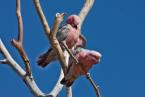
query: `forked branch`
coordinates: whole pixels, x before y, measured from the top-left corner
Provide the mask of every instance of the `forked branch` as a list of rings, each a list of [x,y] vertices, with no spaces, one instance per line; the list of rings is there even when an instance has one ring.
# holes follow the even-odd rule
[[[32,76],[32,78],[28,77],[30,76],[25,76],[26,74],[25,70],[13,59],[6,48],[1,39],[0,40],[0,48],[1,52],[6,59],[9,64],[8,64],[11,68],[12,66],[12,68],[21,78],[30,90],[34,95],[36,97],[46,97],[44,93],[39,89]]]
[[[52,41],[51,45],[52,43],[52,47],[54,43],[54,49],[56,48],[57,50],[56,51],[59,57],[62,68],[60,69],[63,69],[63,72],[65,75],[67,66],[66,65],[68,64],[65,64],[69,61],[65,58],[70,56],[68,54],[64,59],[63,53],[62,55],[62,51],[57,40],[56,40],[57,39],[53,37],[56,37],[56,32],[57,31],[55,31],[55,33],[53,33],[52,32],[57,29],[55,29],[53,29],[57,27],[53,27],[51,31],[51,33],[51,36],[50,33],[50,29],[48,23],[48,21],[46,19],[40,4],[39,0],[33,0],[36,10],[40,19],[42,24],[45,31],[46,37],[47,35],[48,41],[49,39],[51,43],[51,40],[50,38],[52,38],[52,40],[55,40],[53,41]],[[62,73],[60,73],[60,76],[55,86],[54,85],[54,89],[50,92],[50,96],[51,95],[57,96],[55,95],[58,94],[62,88],[64,86],[60,84],[61,79],[63,78]],[[70,93],[68,95],[72,94],[70,90],[71,90],[70,88],[69,92],[66,93]],[[63,19],[64,18],[60,18],[58,19],[62,19],[62,20],[58,20],[59,22],[62,21]],[[59,24],[55,24],[54,22],[54,26],[57,25]],[[67,96],[70,97],[72,96]]]
[[[18,39],[17,40],[13,39],[12,42],[13,46],[17,49],[21,56],[21,57],[23,60],[25,64],[26,71],[26,75],[32,76],[31,75],[30,63],[26,53],[25,54],[25,50],[23,48],[23,23],[21,13],[21,5],[20,7],[21,3],[20,5],[20,0],[16,0],[16,13],[18,21]]]

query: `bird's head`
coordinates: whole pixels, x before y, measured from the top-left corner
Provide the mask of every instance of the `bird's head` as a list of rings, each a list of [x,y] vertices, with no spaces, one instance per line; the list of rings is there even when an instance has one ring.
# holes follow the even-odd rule
[[[81,20],[79,16],[75,15],[71,15],[67,18],[66,23],[71,25],[72,26],[76,28],[78,28],[79,23],[80,25]]]
[[[99,52],[95,51],[91,51],[87,53],[89,54],[87,56],[90,63],[91,64],[96,64],[100,62],[100,59],[102,56]]]
[[[78,55],[77,53],[76,57],[78,60],[81,65],[82,63],[83,68],[84,66],[83,70],[86,72],[88,72],[91,67],[95,64],[99,63],[100,62],[101,54],[99,52],[91,50],[83,49],[81,49],[79,53],[78,51]]]
[[[102,55],[98,52],[93,50],[89,50],[81,48],[78,48],[76,52],[77,53],[76,56],[78,60],[81,64],[87,64],[91,65],[96,64],[100,62],[100,59]]]

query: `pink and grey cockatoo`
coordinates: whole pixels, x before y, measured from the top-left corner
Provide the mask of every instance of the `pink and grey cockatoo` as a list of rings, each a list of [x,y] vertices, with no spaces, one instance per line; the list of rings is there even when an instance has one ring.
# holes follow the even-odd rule
[[[100,62],[101,54],[99,52],[91,50],[89,50],[82,48],[78,48],[74,51],[75,57],[78,61],[79,63],[80,64],[75,64],[74,60],[72,60],[70,61],[68,69],[67,74],[61,81],[61,84],[66,85],[68,87],[72,85],[73,83],[79,76],[84,75],[87,73],[88,73],[88,72],[92,66],[92,65],[96,64]]]
[[[76,44],[79,38],[80,34],[79,30],[78,29],[78,25],[79,25],[81,20],[80,20],[79,16],[75,15],[71,15],[67,18],[66,23],[67,24],[61,27],[60,28],[58,31],[56,36],[58,40],[61,44],[61,42],[67,43],[66,44],[70,50],[75,44]],[[42,67],[43,67],[47,66],[50,62],[56,59],[57,59],[57,55],[53,49],[51,47],[48,51],[41,55],[40,56],[37,62],[39,66],[40,65]]]

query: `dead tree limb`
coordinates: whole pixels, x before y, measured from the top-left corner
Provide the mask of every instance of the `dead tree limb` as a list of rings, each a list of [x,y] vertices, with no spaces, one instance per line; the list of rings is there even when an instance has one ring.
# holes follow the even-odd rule
[[[94,3],[95,0],[85,0],[84,6],[82,8],[79,14],[80,19],[81,17],[81,22],[79,26],[80,31],[82,26],[82,25],[88,13],[92,7]]]
[[[21,57],[23,60],[25,64],[26,71],[26,75],[32,76],[31,75],[31,71],[29,58],[27,57],[27,53],[26,55],[24,48],[23,50],[23,23],[21,13],[21,7],[20,0],[16,0],[16,13],[18,21],[18,39],[17,40],[13,39],[12,42],[13,46],[17,49],[21,56]]]
[[[52,46],[56,53],[57,53],[58,57],[59,60],[64,73],[64,77],[65,76],[67,72],[67,68],[68,60],[66,62],[65,58],[68,56],[65,57],[60,45],[56,37],[56,34],[58,30],[60,24],[63,20],[65,14],[63,13],[61,14],[57,13],[56,16],[55,21],[53,27],[50,32],[50,42]],[[70,86],[69,88],[67,88],[66,92],[67,90],[67,97],[72,97],[72,93],[71,88]]]
[[[88,73],[87,72],[86,77],[89,81],[93,87],[95,92],[97,93],[95,94],[99,97],[101,97],[100,90],[99,91],[99,86],[95,84],[93,80],[90,75],[90,73]]]
[[[25,70],[13,59],[8,51],[3,43],[1,39],[0,40],[0,48],[3,55],[7,60],[9,64],[8,64],[11,68],[12,66],[12,68],[22,79],[28,87],[30,91],[34,94],[35,97],[46,97],[44,93],[39,89],[32,76],[32,78],[28,77],[30,76],[25,76],[26,74]]]
[[[64,73],[64,75],[65,75],[67,71],[67,67],[64,55],[63,56],[63,52],[59,43],[56,37],[56,34],[58,30],[60,24],[63,20],[64,16],[64,13],[61,14],[57,13],[56,16],[53,27],[50,32],[50,39],[49,37],[51,45],[55,51],[57,53],[58,57],[59,60]]]
[[[49,39],[50,29],[48,22],[46,19],[46,18],[41,7],[39,0],[33,0],[36,10],[40,19],[42,24],[45,31],[45,33],[48,39]]]

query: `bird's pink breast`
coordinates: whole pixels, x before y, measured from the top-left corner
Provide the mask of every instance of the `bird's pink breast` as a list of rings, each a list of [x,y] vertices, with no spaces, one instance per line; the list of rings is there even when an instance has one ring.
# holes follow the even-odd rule
[[[76,43],[79,37],[79,31],[72,27],[70,28],[70,32],[68,32],[68,35],[66,39],[66,43],[69,48],[72,48]]]

